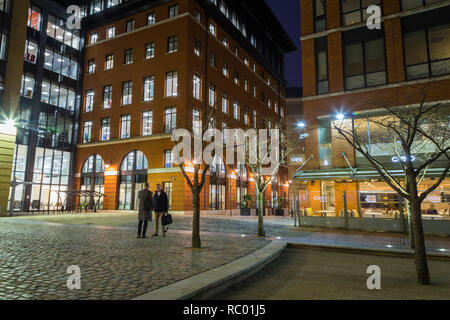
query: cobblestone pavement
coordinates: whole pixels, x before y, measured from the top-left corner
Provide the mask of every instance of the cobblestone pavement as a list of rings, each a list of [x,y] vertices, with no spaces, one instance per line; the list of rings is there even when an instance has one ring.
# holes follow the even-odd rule
[[[2,219],[0,223],[0,299],[129,299],[230,262],[248,254],[268,244],[268,240],[251,237],[235,237],[207,234],[202,236],[203,250],[190,250],[190,235],[184,232],[169,232],[167,238],[135,239],[135,228],[125,228],[105,226],[68,225],[26,220],[15,220]],[[67,268],[72,265],[78,265],[81,270],[81,290],[69,290],[66,284],[68,277]]]

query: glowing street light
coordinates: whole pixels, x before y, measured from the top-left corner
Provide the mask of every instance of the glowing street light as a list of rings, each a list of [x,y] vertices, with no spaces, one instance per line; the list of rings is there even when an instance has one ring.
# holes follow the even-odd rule
[[[339,112],[336,116],[337,120],[341,121],[344,120],[345,116],[342,112]]]
[[[305,128],[306,125],[305,122],[302,121],[300,122],[296,125],[300,128]]]
[[[0,134],[12,135],[16,135],[17,133],[16,123],[15,121],[11,119],[7,119],[6,121],[0,122]]]

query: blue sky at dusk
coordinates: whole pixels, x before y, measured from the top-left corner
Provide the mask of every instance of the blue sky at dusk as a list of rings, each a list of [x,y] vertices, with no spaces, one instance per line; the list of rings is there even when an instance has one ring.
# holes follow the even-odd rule
[[[266,1],[280,21],[298,49],[296,52],[290,53],[285,55],[285,63],[286,73],[285,77],[288,82],[288,86],[301,86],[302,77],[301,62],[300,39],[300,0],[266,0]]]

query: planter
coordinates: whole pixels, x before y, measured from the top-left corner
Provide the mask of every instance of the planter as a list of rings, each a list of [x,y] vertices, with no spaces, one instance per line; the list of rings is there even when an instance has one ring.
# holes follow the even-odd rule
[[[243,216],[250,216],[251,212],[251,209],[249,208],[240,208],[240,215]]]

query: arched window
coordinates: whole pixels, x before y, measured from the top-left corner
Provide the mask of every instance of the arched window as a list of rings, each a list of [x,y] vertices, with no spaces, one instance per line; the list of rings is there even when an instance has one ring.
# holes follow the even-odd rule
[[[118,207],[119,210],[134,210],[137,206],[137,195],[139,191],[143,189],[144,185],[147,181],[148,175],[148,161],[144,154],[140,151],[135,150],[131,152],[123,159],[120,170],[119,204]]]
[[[97,154],[93,154],[87,158],[82,168],[81,179],[81,191],[95,191],[104,194],[104,172],[105,171],[104,162],[101,156]],[[80,197],[80,203],[82,204],[87,203],[91,209],[95,205],[92,198],[85,195]],[[97,204],[97,209],[103,209],[103,197],[101,197]]]
[[[248,194],[248,176],[246,167],[244,163],[243,162],[239,162],[237,166],[236,173],[237,178],[236,181],[236,201],[238,204],[242,203],[242,197],[247,194]]]
[[[226,169],[224,161],[221,157],[216,155],[213,160],[211,164],[210,173],[210,191],[209,189],[210,209],[213,210],[224,210],[226,207]]]

